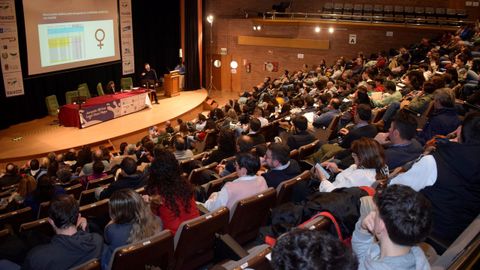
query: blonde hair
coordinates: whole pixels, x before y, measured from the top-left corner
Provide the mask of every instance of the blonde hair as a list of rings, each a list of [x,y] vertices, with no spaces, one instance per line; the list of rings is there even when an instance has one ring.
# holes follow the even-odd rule
[[[161,225],[157,218],[153,214],[150,208],[139,194],[130,189],[123,189],[116,192],[110,197],[109,206],[110,217],[114,223],[119,224],[132,223],[132,228],[128,239],[127,240],[128,243],[133,243],[154,235],[157,232],[161,230]]]
[[[26,198],[27,195],[33,192],[36,188],[36,183],[35,178],[29,175],[24,175],[20,180],[18,184],[17,191],[17,192],[22,198]]]

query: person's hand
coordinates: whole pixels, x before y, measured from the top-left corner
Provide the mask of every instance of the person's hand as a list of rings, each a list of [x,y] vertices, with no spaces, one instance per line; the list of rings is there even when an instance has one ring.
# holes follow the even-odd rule
[[[77,228],[82,229],[80,230],[86,231],[87,225],[87,220],[83,217],[79,217],[79,219],[77,221]]]
[[[348,134],[349,132],[349,130],[345,128],[341,128],[338,132],[340,134],[344,136]]]
[[[142,197],[145,202],[146,203],[150,203],[150,196],[148,195],[142,195]]]
[[[329,170],[334,173],[338,173],[340,171],[337,164],[333,162],[330,162],[326,161],[320,164],[322,165],[320,166],[324,167],[324,168]]]
[[[361,229],[367,232],[374,233],[375,223],[375,218],[377,214],[377,212],[375,211],[371,211],[362,221],[361,225]]]
[[[382,145],[384,145],[390,142],[388,137],[388,133],[378,133],[375,137],[374,139],[379,143]]]

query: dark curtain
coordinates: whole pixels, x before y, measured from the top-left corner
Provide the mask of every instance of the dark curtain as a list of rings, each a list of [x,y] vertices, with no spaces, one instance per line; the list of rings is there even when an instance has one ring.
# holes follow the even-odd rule
[[[185,88],[188,90],[195,90],[200,88],[199,63],[198,35],[198,11],[197,0],[185,0],[185,67],[186,65]]]
[[[22,0],[15,0],[16,5],[18,32],[22,68],[24,79],[24,86],[25,94],[21,96],[6,98],[3,81],[3,75],[0,74],[0,129],[6,128],[11,125],[47,116],[45,101],[46,96],[55,94],[60,105],[65,104],[65,92],[77,89],[78,84],[87,83],[92,95],[96,95],[96,86],[99,81],[105,87],[108,81],[113,80],[119,86],[122,75],[122,69],[120,61],[77,69],[28,77],[26,42]],[[134,35],[135,61],[136,74],[126,75],[134,77],[134,85],[138,85],[138,74],[142,73],[144,63],[149,62],[152,68],[156,69],[159,78],[175,67],[179,60],[180,36],[180,1],[132,1],[132,14]]]

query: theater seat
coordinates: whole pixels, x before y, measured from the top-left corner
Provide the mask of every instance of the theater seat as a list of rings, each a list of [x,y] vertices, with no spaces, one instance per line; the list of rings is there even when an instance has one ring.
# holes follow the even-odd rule
[[[31,221],[35,218],[30,207],[26,207],[18,210],[13,211],[0,215],[0,229],[3,229],[7,227],[7,225],[12,227],[12,228],[14,232],[18,232],[20,225],[27,222]]]
[[[219,269],[226,270],[248,269],[263,270],[270,270],[274,268],[270,265],[270,261],[265,257],[270,254],[271,254],[272,250],[270,246],[263,244],[265,245],[256,246],[248,250],[248,255],[245,257],[237,261],[229,261],[224,263],[220,266],[216,266],[211,270],[221,270]]]
[[[210,171],[214,170],[218,164],[219,163],[215,162],[208,165],[192,170],[188,178],[189,182],[195,185],[202,185],[207,183],[214,178],[215,178]]]
[[[109,214],[109,200],[107,199],[103,199],[103,200],[93,203],[86,205],[80,207],[80,212],[82,216],[88,219],[91,218],[98,218],[107,217]]]
[[[102,96],[105,95],[103,89],[102,83],[100,82],[99,82],[96,87],[97,92],[98,96]]]
[[[88,182],[86,189],[91,189],[95,188],[112,183],[114,180],[114,175],[107,175],[107,176],[97,179]]]
[[[480,262],[480,214],[472,222],[462,233],[435,262],[432,263],[431,268],[432,270],[449,269],[478,269]]]
[[[133,88],[133,81],[131,77],[123,77],[125,78],[121,78],[120,85],[122,90],[128,90]]]
[[[66,104],[71,104],[73,103],[73,99],[77,97],[78,97],[79,94],[77,90],[72,90],[74,91],[69,91],[65,92]]]
[[[333,118],[329,125],[326,128],[325,126],[319,127],[315,130],[314,135],[320,142],[321,143],[326,143],[334,134],[334,132],[336,129],[341,116],[335,116],[337,117]]]
[[[59,111],[59,106],[58,101],[56,95],[51,95],[46,97],[45,96],[45,101],[47,109],[49,115],[55,116],[58,115]]]
[[[299,150],[298,156],[298,160],[302,160],[307,158],[309,156],[316,152],[318,150],[319,140],[315,140],[315,141],[309,144],[301,146],[298,150]]]
[[[40,203],[40,204],[37,215],[37,219],[39,219],[44,218],[48,216],[48,210],[50,206],[50,201],[46,201],[48,202],[44,202]]]
[[[174,252],[173,235],[170,230],[164,230],[156,235],[141,241],[120,247],[115,250],[110,261],[108,269],[117,270],[148,269],[171,269],[173,264]]]
[[[276,190],[270,187],[269,189],[250,197],[241,200],[235,203],[235,204],[231,210],[230,221],[228,227],[228,234],[233,238],[241,245],[245,244],[253,240],[257,237],[260,227],[264,225],[268,217],[271,208],[275,205],[276,199]]]
[[[71,268],[71,270],[100,270],[101,268],[101,264],[99,260],[97,259],[92,259],[74,268]]]
[[[81,197],[80,196],[81,193],[84,189],[82,185],[83,184],[76,184],[65,188],[65,192],[68,194],[73,195],[76,200],[77,200]]]
[[[174,237],[175,255],[175,265],[174,269],[183,270],[197,269],[214,259],[214,250],[215,234],[224,233],[228,224],[229,210],[225,207],[221,207],[221,208],[191,220],[183,222],[179,227]]]
[[[291,201],[294,193],[295,186],[298,186],[307,181],[310,179],[310,172],[308,171],[304,171],[304,172],[297,176],[291,179],[285,181],[281,183],[280,184],[276,189],[277,194],[277,198],[276,205],[278,205]]]
[[[83,97],[91,98],[91,96],[88,85],[87,83],[83,83],[78,85],[78,91],[80,96],[85,96]]]

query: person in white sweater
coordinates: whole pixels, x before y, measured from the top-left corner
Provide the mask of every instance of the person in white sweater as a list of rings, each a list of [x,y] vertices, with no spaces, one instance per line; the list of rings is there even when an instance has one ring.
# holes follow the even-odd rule
[[[388,167],[385,163],[385,159],[383,147],[373,139],[364,137],[353,142],[351,147],[352,155],[354,162],[350,167],[344,170],[339,169],[336,163],[332,162],[324,162],[320,165],[334,173],[338,173],[335,178],[335,181],[330,182],[324,174],[317,169],[314,170],[317,177],[321,182],[319,188],[319,192],[329,192],[335,189],[340,188],[366,186],[371,186],[377,180],[385,179],[388,175]]]

